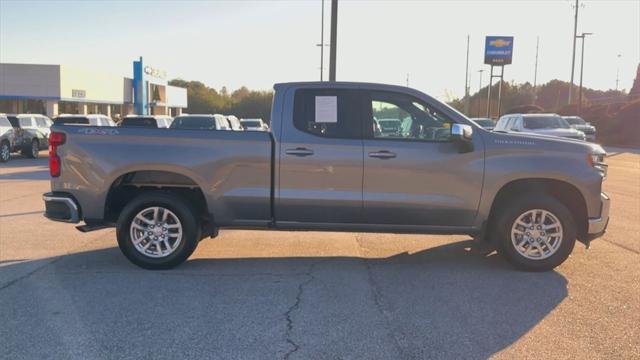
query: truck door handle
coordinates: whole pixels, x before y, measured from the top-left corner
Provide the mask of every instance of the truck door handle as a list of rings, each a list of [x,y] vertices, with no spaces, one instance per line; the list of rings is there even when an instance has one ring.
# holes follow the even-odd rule
[[[370,152],[368,155],[373,158],[388,159],[395,158],[396,156],[396,154],[392,152],[384,150],[376,152]]]
[[[307,148],[299,147],[298,148],[292,149],[286,149],[285,152],[286,154],[291,155],[303,157],[304,156],[309,156],[314,154],[313,150]]]

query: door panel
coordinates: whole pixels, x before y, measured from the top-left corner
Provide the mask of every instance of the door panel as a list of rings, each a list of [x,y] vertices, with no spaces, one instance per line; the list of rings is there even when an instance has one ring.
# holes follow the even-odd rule
[[[280,147],[278,196],[276,206],[276,218],[281,221],[324,223],[361,223],[363,158],[362,127],[355,96],[350,90],[322,90],[302,89],[295,93],[293,119],[284,119]],[[316,98],[319,97],[337,97],[337,123],[328,123],[316,122]]]
[[[460,154],[456,145],[452,143],[408,142],[370,139],[364,141],[365,154],[384,151],[395,153],[395,158],[383,159],[365,155],[363,188],[364,218],[368,223],[377,224],[452,226],[466,226],[472,224],[477,210],[482,184],[484,160],[481,151]]]
[[[367,223],[378,224],[440,226],[472,226],[478,206],[482,187],[484,160],[482,142],[477,137],[474,141],[475,151],[460,154],[457,144],[449,141],[449,130],[451,121],[431,108],[427,103],[403,94],[373,92],[365,97],[364,119],[369,119],[370,126],[364,126],[372,131],[364,141],[363,217]]]

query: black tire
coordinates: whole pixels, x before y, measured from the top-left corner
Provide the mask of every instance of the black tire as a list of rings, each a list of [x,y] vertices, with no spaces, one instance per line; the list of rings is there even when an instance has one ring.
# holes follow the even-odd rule
[[[34,158],[32,159],[38,158],[39,154],[39,143],[37,139],[33,139],[29,145],[23,148],[21,152],[23,156],[25,156],[29,158]]]
[[[10,159],[11,148],[9,142],[5,140],[0,143],[0,162],[4,163],[9,161]]]
[[[567,207],[558,200],[548,195],[536,193],[517,197],[497,209],[496,220],[492,228],[498,251],[513,265],[520,270],[536,272],[549,271],[563,263],[570,255],[575,245],[577,233],[574,219]],[[563,235],[559,247],[552,255],[544,259],[529,259],[518,252],[511,239],[511,229],[517,219],[527,210],[540,209],[548,211],[558,219],[562,226]]]
[[[116,230],[119,247],[124,255],[134,264],[143,268],[153,270],[169,269],[177,266],[186,261],[196,248],[200,238],[200,225],[194,210],[183,198],[172,193],[156,191],[141,194],[128,203],[121,212],[117,221]],[[176,249],[170,254],[164,257],[156,258],[144,255],[136,249],[131,239],[130,231],[131,223],[140,211],[152,206],[161,206],[173,212],[178,218],[182,226],[182,240]]]

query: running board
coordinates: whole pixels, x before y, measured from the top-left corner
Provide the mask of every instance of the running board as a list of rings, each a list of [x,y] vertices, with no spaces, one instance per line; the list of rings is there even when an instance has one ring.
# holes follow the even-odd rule
[[[101,224],[89,225],[85,224],[85,225],[76,226],[77,230],[84,233],[107,228],[111,227],[113,227],[107,224]]]

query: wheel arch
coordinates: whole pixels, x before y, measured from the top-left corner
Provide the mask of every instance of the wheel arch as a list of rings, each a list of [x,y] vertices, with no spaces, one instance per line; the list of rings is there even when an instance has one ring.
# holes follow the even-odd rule
[[[588,229],[588,220],[587,205],[584,196],[577,187],[568,182],[561,180],[545,178],[530,178],[513,180],[503,185],[497,193],[493,200],[489,214],[489,225],[493,224],[502,205],[517,196],[523,193],[539,192],[550,195],[559,201],[569,209],[575,221],[578,239],[582,239],[586,236]]]
[[[204,194],[200,181],[196,180],[186,172],[175,169],[170,170],[164,169],[151,170],[146,168],[144,169],[131,169],[116,176],[111,182],[106,195],[104,203],[104,221],[108,223],[114,223],[117,219],[121,211],[130,200],[142,193],[157,191],[170,192],[180,196],[189,202],[194,208],[203,221],[203,227],[206,232],[211,232],[205,229],[212,228],[213,218],[208,209],[207,199]]]

